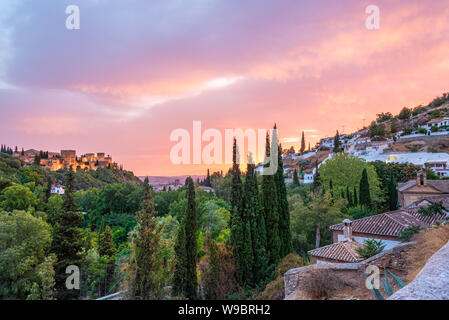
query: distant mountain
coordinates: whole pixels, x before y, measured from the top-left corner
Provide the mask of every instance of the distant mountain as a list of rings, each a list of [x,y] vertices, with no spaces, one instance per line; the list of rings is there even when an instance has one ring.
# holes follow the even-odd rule
[[[190,176],[188,175],[183,175],[181,176],[148,176],[150,186],[151,185],[168,185],[173,183],[177,180],[179,180],[179,183],[184,184],[186,178]],[[201,180],[205,178],[205,175],[191,175],[192,178],[195,182],[197,178]],[[139,176],[139,179],[143,181],[146,177],[147,176]]]

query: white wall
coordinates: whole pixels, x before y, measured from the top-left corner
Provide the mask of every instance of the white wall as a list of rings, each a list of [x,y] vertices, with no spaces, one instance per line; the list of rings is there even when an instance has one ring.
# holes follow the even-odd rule
[[[400,244],[400,241],[389,240],[379,239],[383,241],[383,245],[384,243],[386,245],[384,249],[385,250],[386,250],[390,249],[399,244]],[[372,239],[374,238],[362,237],[358,237],[354,236],[353,238],[358,242],[362,244],[364,244],[364,241],[368,239]],[[344,239],[344,235],[340,234],[338,236],[338,242],[343,241]],[[376,238],[375,238],[373,239],[380,240]]]

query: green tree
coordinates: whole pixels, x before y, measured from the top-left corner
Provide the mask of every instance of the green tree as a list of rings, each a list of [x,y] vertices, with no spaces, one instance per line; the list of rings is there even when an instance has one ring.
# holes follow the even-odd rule
[[[397,121],[394,117],[393,119],[391,119],[390,131],[392,134],[397,133],[398,130],[397,125]]]
[[[281,146],[279,146],[278,151],[278,168],[275,175],[275,179],[277,200],[277,207],[279,219],[279,225],[280,247],[280,258],[282,259],[292,251],[291,241],[290,220],[290,215],[288,206],[287,193],[284,176],[284,171],[282,157]]]
[[[372,209],[372,203],[370,191],[370,187],[368,179],[368,175],[365,167],[362,172],[362,176],[360,182],[359,195],[360,193],[360,200],[359,202],[361,206],[368,210]]]
[[[253,262],[251,271],[250,269],[248,272],[253,285],[256,285],[263,281],[267,275],[268,259],[266,248],[266,233],[264,217],[260,201],[257,180],[254,164],[248,163],[246,177],[244,185],[244,216],[248,223],[249,222],[251,233],[251,242],[252,240],[251,252],[254,256],[249,259]]]
[[[185,228],[186,250],[186,277],[185,294],[188,299],[197,299],[197,277],[196,268],[198,259],[197,258],[197,231],[198,229],[195,196],[194,184],[192,178],[188,177],[186,180],[187,190],[187,208],[185,216]]]
[[[409,108],[405,107],[400,111],[400,112],[398,116],[399,119],[404,120],[409,119],[411,115],[411,110]]]
[[[132,297],[143,300],[154,299],[159,299],[163,297],[163,287],[164,283],[163,270],[163,265],[161,249],[161,229],[155,218],[156,213],[148,182],[148,178],[146,178],[144,184],[144,191],[142,207],[136,216],[137,224],[131,247],[130,270],[131,277],[130,284],[130,293]],[[109,251],[108,246],[112,244],[109,239],[104,243],[109,243],[106,247],[104,251]]]
[[[370,194],[373,205],[373,209],[378,210],[382,205],[384,201],[384,192],[381,188],[381,184],[374,166],[362,159],[345,153],[339,153],[326,161],[320,168],[320,175],[324,185],[327,185],[332,178],[334,189],[339,190],[348,186],[350,189],[354,188],[360,189],[360,182],[364,168],[366,170],[368,177]],[[360,205],[360,194],[355,194],[355,198],[358,198],[358,202]]]
[[[56,256],[58,260],[55,266],[56,276],[56,286],[58,299],[75,299],[79,294],[79,290],[68,290],[65,285],[66,276],[65,271],[68,266],[73,265],[80,266],[82,258],[82,247],[81,234],[79,228],[83,220],[82,216],[76,209],[74,202],[73,188],[73,172],[71,169],[67,174],[65,189],[64,202],[63,209],[55,219],[55,224],[53,228],[53,236],[51,250]]]
[[[340,139],[338,129],[334,138],[334,145],[333,152],[336,153],[340,152],[342,151]]]
[[[3,190],[2,194],[0,199],[4,199],[1,202],[1,206],[4,210],[8,211],[19,210],[28,210],[31,205],[32,207],[35,203],[35,200],[31,191],[28,187],[17,184],[12,185]]]
[[[393,174],[390,174],[390,178],[388,184],[388,193],[389,209],[392,211],[397,209],[398,207],[398,195],[396,182],[394,180]]]
[[[313,189],[316,190],[320,187],[321,187],[321,183],[322,183],[319,170],[318,164],[318,160],[316,160],[315,163],[315,171],[313,185]]]
[[[233,153],[232,182],[231,183],[231,216],[230,220],[231,244],[233,248],[236,261],[237,280],[240,285],[251,284],[253,265],[253,255],[252,246],[248,245],[252,243],[251,234],[251,218],[252,212],[245,210],[244,201],[244,195],[240,169],[237,161],[239,157],[238,152],[238,147],[235,139],[234,138]]]
[[[69,169],[66,174],[66,178],[64,188],[64,210],[72,212],[77,210],[76,209],[74,198],[74,173],[72,169]]]
[[[427,206],[426,207],[422,207],[417,211],[424,216],[430,216],[436,214],[444,216],[445,214],[445,212],[449,211],[449,209],[444,206],[442,201],[438,201],[440,202],[433,202]]]
[[[300,183],[299,182],[298,173],[296,168],[294,169],[293,178],[293,185],[295,186],[299,186]]]
[[[112,230],[110,226],[106,226],[106,227],[99,237],[98,246],[98,253],[102,256],[107,256],[112,257],[115,253],[115,248],[112,239],[113,233],[112,235]]]
[[[275,178],[274,175],[264,174],[262,178],[262,201],[264,213],[264,218],[266,225],[267,247],[267,251],[269,259],[269,264],[270,268],[274,268],[280,260],[280,251],[281,243],[279,232],[279,217],[278,210]],[[277,147],[277,142],[273,141],[274,147],[270,147],[270,139],[267,132],[266,140],[265,167],[269,167],[271,159],[270,160],[270,155],[275,153],[271,151]]]
[[[174,295],[179,296],[184,295],[185,291],[185,286],[187,275],[187,267],[186,269],[187,261],[186,243],[185,226],[185,217],[181,222],[176,237],[174,250],[176,259],[175,261],[173,281],[173,291]]]
[[[346,216],[342,212],[347,203],[345,199],[333,200],[329,192],[323,193],[316,191],[308,194],[309,201],[305,203],[301,195],[295,194],[289,197],[289,201],[291,209],[291,223],[293,247],[298,253],[305,254],[308,250],[332,243],[332,235],[329,229],[331,225],[341,222]]]
[[[385,130],[383,126],[382,125],[378,125],[377,123],[373,121],[370,126],[369,129],[369,133],[371,138],[377,136],[381,137],[385,135]]]
[[[53,299],[54,276],[55,274],[53,267],[56,260],[55,256],[46,254],[48,248],[51,242],[50,226],[41,219],[33,216],[29,213],[22,211],[13,211],[12,213],[0,212],[0,299],[4,300],[11,299],[21,299],[46,300]]]

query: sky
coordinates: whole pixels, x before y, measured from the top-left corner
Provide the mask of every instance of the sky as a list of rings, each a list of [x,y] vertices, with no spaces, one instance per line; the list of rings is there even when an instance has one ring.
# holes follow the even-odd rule
[[[369,124],[381,112],[398,113],[401,108],[425,104],[449,89],[449,7],[446,1],[396,0],[380,1],[224,0],[28,0],[1,0],[0,5],[0,143],[8,145],[54,151],[73,148],[79,153],[104,152],[137,175],[164,175],[203,174],[208,166],[213,170],[223,166],[200,164],[173,164],[169,152],[177,142],[169,141],[172,130],[185,129],[192,135],[193,121],[200,121],[203,129],[216,129],[224,135],[224,129],[270,129],[276,122],[282,147],[299,147],[301,131],[312,145],[322,137],[335,135],[336,130],[349,133]],[[76,4],[80,11],[80,30],[66,29],[66,6]],[[380,29],[370,31],[365,25],[368,14],[364,11],[369,4],[380,8]]]

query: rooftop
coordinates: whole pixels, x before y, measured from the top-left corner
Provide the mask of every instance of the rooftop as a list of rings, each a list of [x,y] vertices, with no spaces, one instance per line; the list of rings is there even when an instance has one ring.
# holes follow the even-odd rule
[[[363,245],[356,241],[351,241],[345,240],[325,246],[312,250],[308,251],[309,254],[315,257],[336,260],[346,262],[359,262],[359,256],[357,252],[357,248],[363,247]]]

